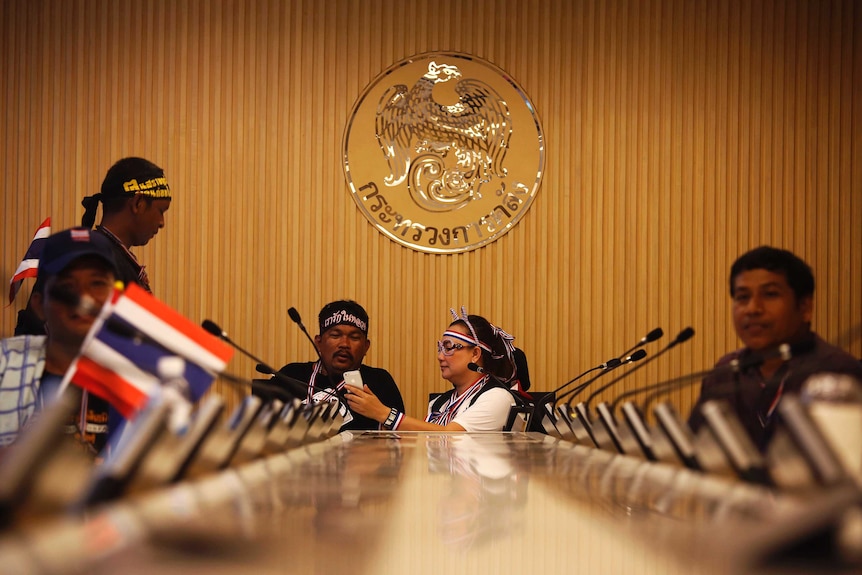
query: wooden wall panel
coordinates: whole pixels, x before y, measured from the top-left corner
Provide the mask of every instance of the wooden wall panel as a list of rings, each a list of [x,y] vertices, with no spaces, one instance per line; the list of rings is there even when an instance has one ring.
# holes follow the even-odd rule
[[[119,157],[140,154],[163,166],[176,194],[165,229],[138,254],[148,267],[157,295],[195,321],[211,317],[240,343],[275,364],[312,358],[308,344],[286,315],[295,305],[314,332],[316,311],[330,299],[349,297],[362,302],[370,312],[373,345],[367,362],[389,368],[402,387],[410,412],[421,415],[428,392],[442,389],[433,344],[449,321],[448,309],[462,304],[507,328],[528,353],[535,387],[546,390],[621,351],[656,325],[666,329],[666,341],[688,324],[698,331],[691,343],[645,368],[623,385],[629,387],[706,367],[737,344],[729,319],[726,270],[740,252],[766,242],[794,250],[813,266],[818,279],[815,326],[825,337],[862,356],[862,107],[862,9],[852,1],[544,0],[330,1],[0,0],[0,165],[3,214],[1,276],[10,277],[40,220],[52,215],[56,230],[76,224],[81,216],[80,198],[97,190],[106,169]],[[341,169],[341,139],[350,110],[365,86],[389,65],[412,54],[436,50],[469,52],[497,64],[518,80],[535,103],[545,130],[548,158],[542,189],[531,209],[514,230],[492,245],[461,255],[426,255],[398,246],[374,230],[350,199]],[[0,336],[10,336],[23,295],[0,315]],[[253,363],[238,357],[229,369],[252,378]],[[685,412],[692,402],[692,389],[670,396]],[[234,401],[240,393],[218,385]]]

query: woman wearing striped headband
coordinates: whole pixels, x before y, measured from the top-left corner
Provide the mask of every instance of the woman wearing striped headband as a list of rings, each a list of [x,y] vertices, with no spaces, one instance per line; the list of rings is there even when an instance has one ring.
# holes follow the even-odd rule
[[[453,388],[430,402],[427,417],[423,420],[407,416],[396,409],[385,406],[366,388],[362,390],[348,386],[347,399],[352,410],[380,422],[386,429],[408,431],[501,431],[506,424],[511,408],[516,402],[507,385],[516,375],[513,353],[512,337],[480,316],[470,315],[462,308],[460,316],[452,311],[454,319],[437,344],[437,355],[442,377],[451,383]]]

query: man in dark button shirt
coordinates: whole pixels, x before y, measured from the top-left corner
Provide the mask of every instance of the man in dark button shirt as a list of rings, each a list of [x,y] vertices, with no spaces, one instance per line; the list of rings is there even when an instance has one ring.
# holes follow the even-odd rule
[[[689,417],[689,424],[696,432],[704,421],[700,408],[704,402],[716,399],[728,401],[756,444],[764,450],[773,432],[775,410],[784,393],[797,393],[810,375],[826,372],[848,374],[862,381],[862,365],[859,360],[839,348],[827,343],[811,329],[814,286],[813,272],[806,263],[789,251],[763,245],[746,253],[736,260],[730,271],[730,290],[734,328],[745,347],[721,358],[715,367],[729,364],[734,359],[743,359],[754,353],[770,356],[761,365],[736,374],[729,372],[707,376],[702,383],[701,394]],[[801,351],[785,362],[775,351],[784,343],[798,346]]]
[[[365,385],[387,405],[396,407],[403,412],[405,403],[393,378],[386,370],[367,366],[362,363],[371,343],[368,337],[368,315],[361,305],[351,300],[341,300],[326,304],[319,313],[319,333],[313,339],[323,361],[303,363],[291,363],[278,370],[281,374],[308,383],[307,402],[335,401],[344,386],[344,372],[358,370]],[[378,422],[350,411],[343,401],[341,412],[346,418],[341,430],[380,430]],[[278,385],[278,380],[274,377],[272,383]]]

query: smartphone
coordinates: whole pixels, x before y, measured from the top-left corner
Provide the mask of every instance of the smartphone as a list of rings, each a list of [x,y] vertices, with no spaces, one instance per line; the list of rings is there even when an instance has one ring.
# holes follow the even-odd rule
[[[362,389],[363,387],[363,383],[361,375],[359,370],[354,370],[352,371],[347,371],[343,373],[344,380],[345,384],[356,387]]]

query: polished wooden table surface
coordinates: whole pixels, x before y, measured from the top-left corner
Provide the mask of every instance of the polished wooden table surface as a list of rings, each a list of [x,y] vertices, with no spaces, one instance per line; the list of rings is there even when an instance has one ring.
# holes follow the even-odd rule
[[[143,495],[129,498],[90,512],[85,518],[71,516],[20,526],[0,537],[0,573],[188,573],[479,573],[672,573],[809,572],[820,563],[794,561],[764,562],[765,557],[835,519],[836,511],[859,499],[856,490],[838,490],[801,497],[778,494],[765,488],[578,446],[533,433],[453,434],[372,432],[359,434],[343,433],[328,440]]]

